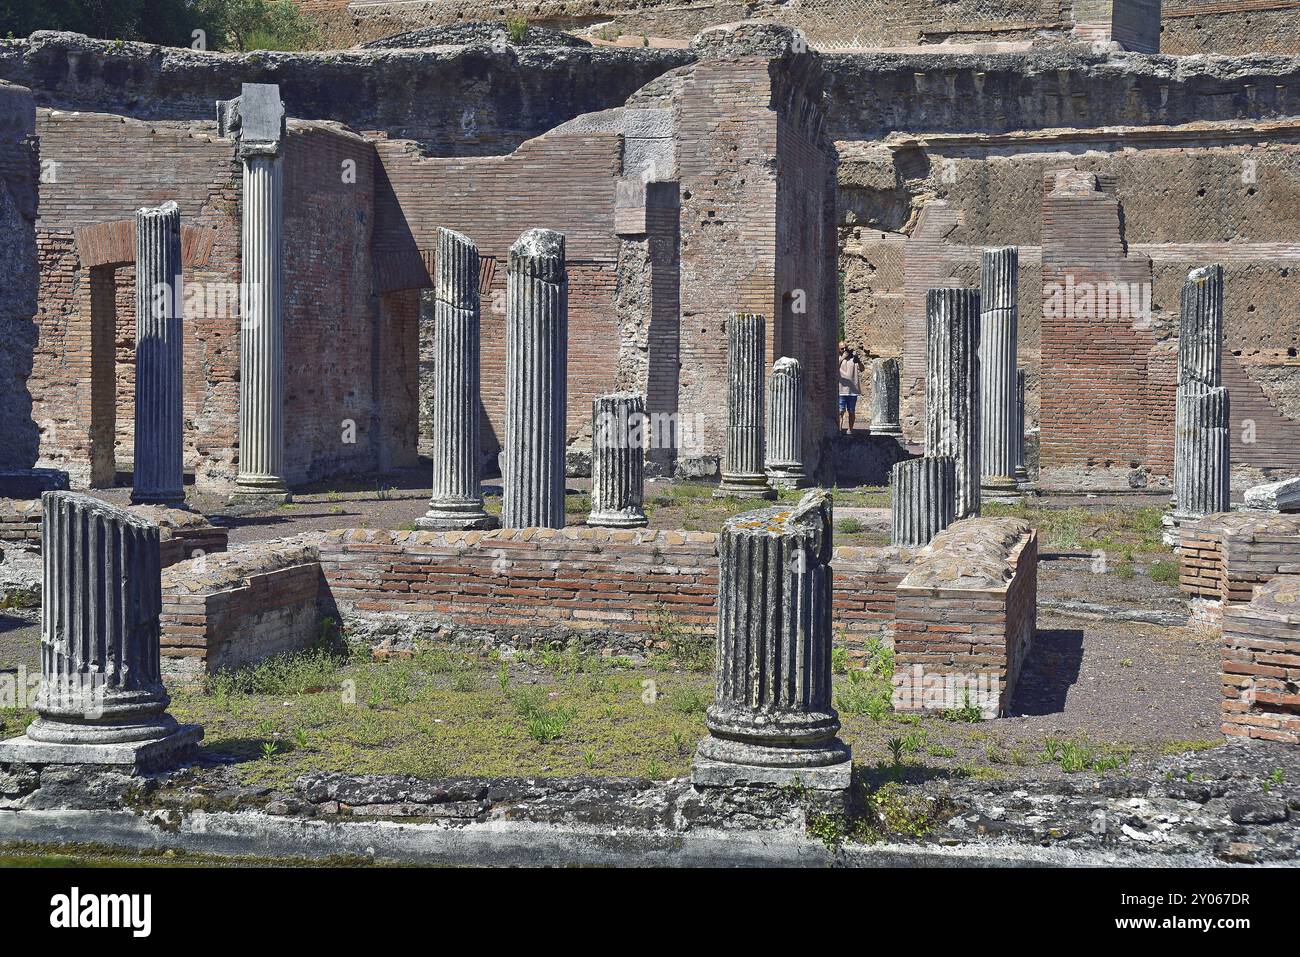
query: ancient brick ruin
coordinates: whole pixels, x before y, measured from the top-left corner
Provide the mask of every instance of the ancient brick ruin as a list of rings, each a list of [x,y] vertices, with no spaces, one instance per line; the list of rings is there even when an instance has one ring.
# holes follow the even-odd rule
[[[59,31],[0,41],[0,524],[0,613],[43,626],[36,665],[45,687],[26,735],[0,743],[0,811],[36,807],[46,767],[113,768],[134,777],[191,760],[203,730],[168,717],[169,694],[200,713],[288,661],[356,667],[425,660],[429,648],[491,663],[508,698],[513,669],[561,654],[659,672],[650,681],[680,681],[693,647],[713,662],[684,763],[654,800],[713,814],[764,789],[808,790],[818,810],[853,818],[867,776],[906,783],[904,749],[954,759],[943,774],[966,779],[977,758],[924,737],[942,726],[1043,727],[1056,714],[1114,729],[1156,725],[1146,697],[1177,696],[1182,743],[1266,748],[1300,743],[1300,56],[1296,1],[1104,0],[762,4],[537,4],[526,23],[463,23],[443,4],[299,0],[332,50],[230,53],[101,40]],[[356,784],[336,756],[298,777],[292,814],[332,815],[367,806],[379,817],[439,817],[419,801],[377,799],[392,782]],[[1054,734],[1027,758],[1015,743],[980,745],[997,774],[1036,761],[1075,772]],[[1106,630],[1133,626],[1154,691],[1124,683],[1135,654],[1108,659]],[[569,717],[539,697],[516,715],[542,746]],[[729,811],[721,830],[787,827],[779,806]],[[74,673],[108,683],[109,716],[85,689],[54,697]],[[0,646],[0,681],[32,661],[22,637]],[[458,824],[484,823],[498,805],[483,792]],[[421,733],[399,728],[371,750],[398,752]],[[364,704],[387,722],[391,707],[378,680]],[[872,739],[867,720],[900,725]]]

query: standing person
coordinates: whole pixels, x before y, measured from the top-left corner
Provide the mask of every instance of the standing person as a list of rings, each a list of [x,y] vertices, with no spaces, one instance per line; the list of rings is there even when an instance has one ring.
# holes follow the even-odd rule
[[[838,343],[839,355],[839,427],[847,434],[851,434],[854,427],[856,404],[860,393],[859,376],[864,366],[844,340]],[[847,428],[844,427],[847,417]]]

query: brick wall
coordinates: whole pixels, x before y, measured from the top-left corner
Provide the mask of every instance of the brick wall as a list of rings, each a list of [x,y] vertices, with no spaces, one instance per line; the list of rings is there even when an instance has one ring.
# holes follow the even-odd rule
[[[1267,582],[1276,575],[1300,573],[1300,515],[1253,513],[1244,511],[1210,515],[1180,527],[1180,591],[1195,597],[1228,605],[1249,602],[1257,585]]]
[[[895,671],[895,709],[905,711],[944,710],[978,704],[989,717],[1006,714],[1021,668],[1035,635],[1037,543],[1036,532],[1022,521],[1011,519],[969,519],[949,527],[917,554],[913,568],[898,585],[894,631]]]
[[[704,450],[715,453],[724,447],[726,406],[717,400],[726,366],[725,320],[730,312],[755,312],[767,316],[767,357],[769,364],[786,351],[802,361],[809,386],[806,408],[805,458],[812,467],[824,434],[833,426],[831,363],[837,326],[835,302],[837,278],[829,251],[833,248],[834,186],[828,173],[834,166],[833,147],[825,140],[820,102],[821,64],[809,55],[792,55],[777,60],[748,56],[702,60],[695,65],[674,102],[678,133],[677,150],[681,188],[681,308],[679,409],[696,423]],[[800,289],[807,312],[795,313],[790,307]]]
[[[1300,744],[1300,605],[1300,574],[1280,575],[1256,588],[1252,600],[1225,607],[1223,619],[1222,706],[1222,730],[1225,735]]]
[[[718,568],[714,533],[649,530],[625,531],[574,527],[560,530],[535,529],[437,533],[350,530],[327,533],[316,541],[323,573],[334,603],[343,616],[393,615],[454,623],[457,627],[532,631],[557,628],[577,633],[632,635],[650,644],[663,637],[662,615],[682,629],[709,635],[715,629]],[[840,548],[834,556],[837,638],[856,651],[868,637],[886,634],[893,611],[893,590],[905,568],[894,549]]]
[[[270,656],[305,648],[319,635],[320,621],[317,602],[321,571],[314,549],[296,542],[262,543],[242,549],[237,553],[191,559],[164,570],[162,584],[161,645],[164,677],[186,679],[252,665]]]
[[[40,464],[67,469],[76,485],[109,485],[117,469],[129,469],[133,408],[134,292],[133,247],[121,242],[101,242],[100,226],[131,221],[135,209],[173,199],[180,204],[183,224],[205,238],[188,242],[185,282],[204,288],[224,288],[238,282],[240,184],[231,144],[217,138],[214,124],[161,122],[146,124],[107,114],[60,112],[40,109],[36,120],[48,173],[42,183],[38,238],[41,269],[37,323],[39,330],[29,387],[34,397],[31,414],[41,432]],[[234,478],[238,411],[238,315],[199,315],[185,319],[185,464],[201,487],[219,486]]]

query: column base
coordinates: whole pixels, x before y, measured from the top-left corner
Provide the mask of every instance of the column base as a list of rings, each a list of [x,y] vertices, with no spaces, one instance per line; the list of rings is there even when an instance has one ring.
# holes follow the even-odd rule
[[[629,511],[623,512],[616,512],[590,513],[586,520],[587,525],[593,527],[626,528],[633,528],[644,527],[648,525],[648,519],[644,512]]]
[[[767,470],[766,474],[769,485],[775,489],[800,489],[809,487],[813,484],[809,476],[800,468],[780,468],[772,467]]]
[[[414,523],[417,528],[431,530],[488,530],[497,528],[499,524],[497,517],[486,512],[481,502],[461,504],[432,503],[425,515],[418,519]]]
[[[868,428],[871,435],[897,437],[902,435],[901,424],[895,423],[877,426],[872,424]]]
[[[266,476],[264,477],[239,477],[236,481],[236,487],[230,497],[230,504],[286,504],[292,501],[292,496],[283,480],[277,477]]]
[[[765,786],[783,787],[800,786],[809,790],[826,791],[843,791],[850,788],[852,781],[851,754],[847,746],[843,746],[842,758],[836,763],[809,767],[754,765],[713,760],[697,752],[692,764],[691,774],[692,784],[698,787],[732,787]]]
[[[981,498],[986,501],[999,502],[1011,502],[1018,501],[1021,497],[1021,490],[1016,480],[1010,476],[987,476],[981,478]]]
[[[111,767],[134,773],[143,773],[173,767],[189,759],[204,736],[203,728],[198,725],[179,725],[167,736],[146,741],[95,744],[87,743],[58,743],[33,740],[27,735],[0,742],[0,763],[86,765]]]
[[[776,492],[768,483],[767,476],[761,473],[753,474],[744,473],[740,474],[724,472],[720,483],[713,497],[729,497],[754,498],[771,500],[776,498]]]
[[[131,505],[154,505],[178,509],[187,509],[185,494],[183,490],[178,493],[166,492],[137,491],[133,489],[130,496]]]

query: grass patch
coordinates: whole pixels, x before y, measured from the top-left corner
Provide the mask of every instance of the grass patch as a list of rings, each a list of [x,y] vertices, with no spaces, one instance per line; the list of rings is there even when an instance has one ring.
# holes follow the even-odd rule
[[[1084,741],[1053,738],[1048,737],[1039,758],[1041,762],[1057,764],[1062,770],[1071,773],[1083,771],[1102,771],[1111,770],[1127,764],[1133,749],[1126,746],[1097,745]]]

